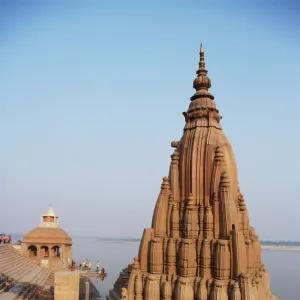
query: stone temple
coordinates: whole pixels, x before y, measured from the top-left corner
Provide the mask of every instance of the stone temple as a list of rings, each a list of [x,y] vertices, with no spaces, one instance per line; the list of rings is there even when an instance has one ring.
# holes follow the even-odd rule
[[[164,177],[154,211],[151,228],[145,229],[141,240],[138,257],[134,258],[133,263],[123,270],[107,297],[108,300],[126,299],[131,300],[157,300],[161,299],[192,300],[269,300],[277,299],[271,292],[269,286],[269,275],[261,259],[261,249],[259,237],[249,223],[249,218],[244,198],[238,185],[237,167],[233,151],[220,123],[221,117],[214,101],[214,97],[209,91],[211,84],[205,67],[204,50],[201,46],[199,67],[193,86],[197,92],[192,96],[188,111],[183,113],[185,120],[183,135],[180,140],[170,143],[174,149],[171,159],[168,177]]]

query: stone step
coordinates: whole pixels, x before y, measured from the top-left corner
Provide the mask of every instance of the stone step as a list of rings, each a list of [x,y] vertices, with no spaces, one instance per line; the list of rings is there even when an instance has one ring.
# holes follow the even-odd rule
[[[0,300],[12,300],[17,299],[17,295],[13,293],[7,292],[3,293],[0,295]]]
[[[47,282],[50,285],[52,285],[54,280],[53,273],[48,269],[40,266],[34,262],[20,254],[20,252],[16,250],[10,245],[0,245],[0,272],[12,278],[17,282],[24,282],[33,283],[40,287],[44,287]]]
[[[25,282],[26,284],[26,282],[30,283],[41,271],[41,268],[40,267],[36,267],[20,279],[20,282]]]

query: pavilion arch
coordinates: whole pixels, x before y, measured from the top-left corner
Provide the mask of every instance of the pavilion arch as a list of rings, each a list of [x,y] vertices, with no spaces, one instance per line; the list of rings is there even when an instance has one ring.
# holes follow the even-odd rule
[[[52,245],[51,252],[51,256],[54,257],[59,257],[60,255],[60,247],[58,245],[54,245],[53,247]]]
[[[40,256],[43,257],[48,257],[49,255],[49,247],[45,245],[42,245],[40,248]]]
[[[34,245],[30,245],[30,247],[29,245],[27,249],[28,253],[28,256],[31,257],[37,256],[37,247]]]

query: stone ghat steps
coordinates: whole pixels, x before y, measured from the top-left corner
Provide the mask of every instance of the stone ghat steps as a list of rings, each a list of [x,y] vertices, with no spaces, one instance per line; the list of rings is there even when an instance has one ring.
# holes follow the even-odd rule
[[[27,289],[20,293],[11,292],[10,290],[6,292],[2,291],[0,295],[0,300],[9,300],[18,299],[29,300],[36,299],[40,290],[42,290],[47,283],[48,286],[53,285],[53,272],[49,269],[38,266],[36,263],[25,257],[16,250],[10,245],[2,245],[0,248],[0,274],[4,274],[18,283],[23,283],[27,284]]]
[[[38,297],[39,293],[39,289],[38,286],[34,285],[29,285],[25,291],[20,295],[13,299],[20,300],[34,300]],[[2,300],[1,297],[0,299]]]
[[[36,285],[25,283],[13,283],[8,288],[5,284],[1,286],[0,291],[0,299],[3,300],[35,300],[38,295],[40,290],[38,286]],[[6,281],[11,282],[11,281],[12,280],[7,278]]]
[[[54,272],[51,270],[49,270],[49,275],[46,280],[45,287],[45,288],[49,288],[54,285]]]

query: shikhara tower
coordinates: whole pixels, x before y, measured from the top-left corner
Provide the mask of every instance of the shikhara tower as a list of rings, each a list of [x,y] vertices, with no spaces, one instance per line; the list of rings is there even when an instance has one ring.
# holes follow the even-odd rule
[[[173,299],[180,300],[265,300],[278,299],[271,294],[269,286],[269,276],[261,258],[261,248],[259,238],[249,223],[249,218],[245,202],[238,185],[237,166],[232,148],[220,124],[221,117],[214,101],[214,97],[209,91],[212,82],[207,76],[204,58],[204,50],[201,46],[199,67],[193,86],[196,91],[192,97],[188,110],[184,113],[185,125],[182,140],[170,143],[175,150],[171,157],[169,177],[164,177],[153,215],[152,227],[144,230],[138,256],[134,260],[133,264],[124,269],[107,297],[110,300],[122,299],[135,300],[169,300]]]

